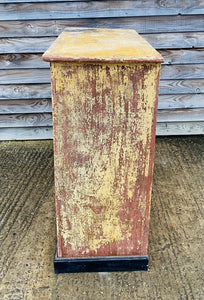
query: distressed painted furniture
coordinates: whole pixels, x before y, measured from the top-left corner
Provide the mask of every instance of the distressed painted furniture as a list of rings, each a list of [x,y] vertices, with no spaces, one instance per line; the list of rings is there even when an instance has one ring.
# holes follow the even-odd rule
[[[148,258],[147,253],[151,189],[155,139],[156,119],[160,65],[163,60],[160,54],[133,30],[76,28],[67,28],[43,55],[43,60],[51,62],[51,73],[54,137],[55,183],[56,193],[57,239],[57,249],[54,263],[56,272],[112,271],[133,270],[148,270]]]

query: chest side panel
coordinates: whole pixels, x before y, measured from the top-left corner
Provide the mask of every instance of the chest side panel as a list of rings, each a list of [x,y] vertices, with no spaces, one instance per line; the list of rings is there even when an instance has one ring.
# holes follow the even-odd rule
[[[51,69],[53,100],[54,148],[55,156],[55,175],[58,241],[58,257],[82,257],[112,255],[145,255],[147,250],[150,192],[151,188],[154,144],[155,120],[155,110],[157,103],[157,89],[160,64],[119,64],[63,63],[51,63]]]

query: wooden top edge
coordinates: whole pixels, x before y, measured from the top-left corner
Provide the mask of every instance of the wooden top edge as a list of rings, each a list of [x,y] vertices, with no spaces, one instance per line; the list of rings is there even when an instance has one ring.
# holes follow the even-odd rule
[[[93,28],[83,28],[71,27],[65,29],[43,55],[42,59],[46,61],[57,61],[94,62],[163,62],[162,56],[145,40],[135,31],[131,29],[115,29]]]
[[[146,62],[149,63],[160,63],[164,62],[164,59],[159,57],[149,58],[149,59],[145,57],[146,58],[142,58],[134,59],[135,58],[129,59],[124,59],[124,60],[113,58],[108,59],[90,58],[83,57],[76,59],[78,58],[60,57],[52,57],[43,55],[42,57],[43,61],[50,62],[81,62],[86,63],[84,62],[90,63],[88,62],[94,63],[92,62],[101,63],[138,63]]]

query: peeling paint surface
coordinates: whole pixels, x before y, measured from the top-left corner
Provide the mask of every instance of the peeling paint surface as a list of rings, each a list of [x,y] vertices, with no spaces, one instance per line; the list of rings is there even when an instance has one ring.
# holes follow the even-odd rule
[[[145,61],[152,62],[162,62],[163,60],[162,56],[144,39],[134,30],[130,29],[82,28],[69,27],[65,29],[55,41],[43,55],[43,59],[46,61],[92,61],[97,62],[101,61],[118,62],[133,62]]]
[[[81,257],[115,255],[147,255],[150,201],[153,163],[157,103],[160,63],[99,63],[51,62],[51,73],[53,105],[54,146],[55,168],[56,203],[58,241],[58,257]]]

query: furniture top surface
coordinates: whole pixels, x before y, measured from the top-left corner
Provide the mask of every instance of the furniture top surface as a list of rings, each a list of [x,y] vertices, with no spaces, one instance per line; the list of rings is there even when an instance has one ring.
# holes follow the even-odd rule
[[[113,62],[162,62],[163,60],[162,56],[145,40],[134,30],[124,29],[113,29],[91,28],[83,28],[71,27],[65,29],[43,55],[43,60],[48,61],[78,61]]]

